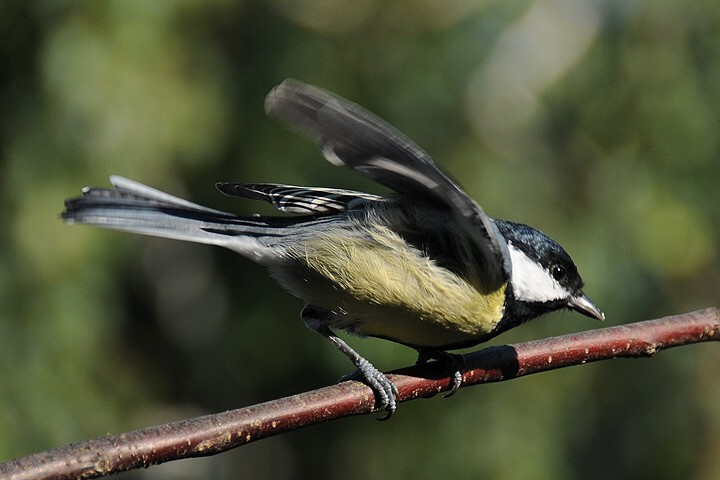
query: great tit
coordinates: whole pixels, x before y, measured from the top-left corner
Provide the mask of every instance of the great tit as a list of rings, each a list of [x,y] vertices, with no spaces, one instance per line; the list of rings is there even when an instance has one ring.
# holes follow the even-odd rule
[[[335,329],[401,343],[418,350],[420,361],[451,356],[446,351],[476,345],[542,314],[561,309],[571,309],[598,320],[605,317],[583,292],[583,283],[573,260],[558,243],[531,226],[491,218],[460,186],[434,164],[429,155],[399,131],[375,115],[352,102],[318,88],[288,79],[268,93],[265,104],[266,112],[316,141],[322,155],[334,165],[344,165],[394,190],[397,194],[382,196],[349,190],[276,184],[218,183],[217,188],[226,195],[268,202],[289,216],[240,216],[204,207],[116,175],[109,178],[114,188],[84,188],[81,196],[65,201],[64,221],[227,247],[267,267],[274,278],[290,292],[307,303],[300,314],[308,327],[328,339],[354,363],[357,377],[368,384],[376,394],[376,408],[390,416],[396,410],[396,388],[390,380],[334,333]],[[459,387],[462,378],[456,365],[453,391]]]

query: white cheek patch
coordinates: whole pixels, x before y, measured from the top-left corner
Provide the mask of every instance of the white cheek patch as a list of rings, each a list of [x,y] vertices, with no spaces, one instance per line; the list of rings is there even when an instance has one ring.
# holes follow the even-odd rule
[[[529,302],[544,302],[563,299],[568,297],[571,294],[563,288],[542,266],[532,260],[524,253],[509,243],[508,245],[511,259],[512,267],[511,285],[516,299]]]

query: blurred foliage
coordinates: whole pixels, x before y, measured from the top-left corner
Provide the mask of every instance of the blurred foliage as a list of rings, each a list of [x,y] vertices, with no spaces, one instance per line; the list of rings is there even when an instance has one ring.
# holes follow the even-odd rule
[[[304,327],[298,316],[301,303],[279,290],[260,267],[221,249],[64,225],[58,217],[63,201],[86,184],[105,184],[108,174],[120,174],[218,208],[249,214],[257,206],[221,197],[213,188],[214,181],[265,181],[380,190],[369,182],[323,161],[312,144],[263,116],[263,95],[287,76],[330,89],[377,112],[415,139],[463,183],[491,215],[532,224],[551,234],[573,254],[587,282],[587,293],[607,312],[607,324],[619,324],[716,305],[720,288],[720,59],[720,2],[651,0],[475,0],[383,2],[379,0],[147,2],[137,0],[0,2],[0,315],[0,461],[104,434],[252,404],[330,383],[349,369],[348,361]],[[557,478],[715,479],[720,477],[720,350],[713,344],[664,351],[651,360],[607,362],[464,390],[454,397],[403,404],[392,421],[381,424],[368,417],[347,419],[263,441],[213,458],[192,460],[125,474],[122,478],[416,478]],[[500,337],[496,344],[598,327],[569,312],[542,319]],[[413,363],[412,351],[380,340],[351,340],[383,370]]]

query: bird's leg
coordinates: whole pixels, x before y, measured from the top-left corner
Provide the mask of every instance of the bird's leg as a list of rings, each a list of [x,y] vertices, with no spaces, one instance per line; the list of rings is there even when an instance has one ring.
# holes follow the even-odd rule
[[[361,356],[343,340],[332,332],[327,326],[322,323],[322,318],[328,315],[323,310],[309,305],[303,308],[301,316],[307,326],[327,339],[349,358],[357,369],[349,378],[358,377],[372,389],[376,397],[376,409],[385,411],[386,415],[379,419],[384,420],[389,419],[397,408],[395,397],[398,393],[397,387],[381,372],[367,360]]]
[[[436,360],[447,364],[452,372],[452,380],[451,389],[443,396],[446,398],[455,394],[462,384],[463,379],[462,372],[465,368],[464,358],[462,355],[450,353],[442,350],[428,349],[418,348],[418,358],[415,365],[421,365],[426,363],[430,360]]]

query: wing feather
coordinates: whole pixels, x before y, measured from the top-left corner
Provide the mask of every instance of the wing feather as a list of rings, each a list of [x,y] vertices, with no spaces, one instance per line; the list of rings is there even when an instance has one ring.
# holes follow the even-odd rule
[[[481,287],[487,291],[495,291],[507,282],[510,272],[510,260],[507,245],[493,221],[473,199],[454,181],[436,166],[429,155],[402,133],[377,116],[356,104],[318,88],[288,78],[270,92],[265,103],[267,113],[313,139],[326,159],[337,165],[344,165],[412,199],[429,202],[448,208],[455,213],[464,231],[475,247],[476,264],[482,269]]]
[[[332,214],[347,211],[351,203],[362,200],[369,201],[377,201],[382,200],[380,196],[356,191],[321,187],[304,187],[280,184],[271,184],[267,183],[256,184],[220,182],[215,185],[221,192],[227,195],[265,201],[271,204],[281,211],[292,214],[303,215]]]

